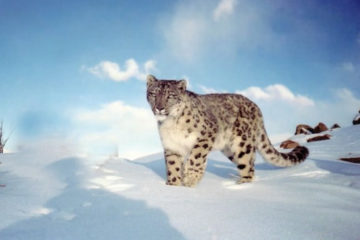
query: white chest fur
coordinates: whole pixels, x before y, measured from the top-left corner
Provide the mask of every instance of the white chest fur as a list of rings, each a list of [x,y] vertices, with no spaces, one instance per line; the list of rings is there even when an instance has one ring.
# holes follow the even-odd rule
[[[185,157],[190,153],[190,151],[194,145],[198,136],[197,132],[188,133],[186,128],[176,123],[175,118],[169,118],[165,120],[159,126],[159,131],[161,139],[164,149],[168,149],[176,152],[180,154]]]

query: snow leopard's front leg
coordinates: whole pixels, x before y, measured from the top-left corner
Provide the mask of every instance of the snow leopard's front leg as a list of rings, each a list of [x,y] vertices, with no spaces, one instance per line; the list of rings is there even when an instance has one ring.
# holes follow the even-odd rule
[[[183,156],[173,151],[166,149],[165,148],[164,155],[165,153],[166,168],[167,180],[166,184],[169,185],[174,185],[178,186],[181,185],[181,174],[183,166]]]
[[[194,186],[200,181],[204,174],[207,162],[207,156],[208,154],[211,150],[212,146],[212,142],[207,139],[202,139],[197,142],[194,146],[190,153],[189,157],[184,166],[183,177],[183,185],[188,187],[192,187]]]

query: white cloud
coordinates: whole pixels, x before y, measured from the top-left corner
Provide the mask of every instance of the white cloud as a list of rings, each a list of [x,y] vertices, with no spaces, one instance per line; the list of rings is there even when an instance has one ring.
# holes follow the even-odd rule
[[[360,99],[355,96],[351,90],[344,88],[334,90],[332,94],[327,101],[321,100],[315,101],[315,105],[301,110],[299,114],[301,115],[302,119],[313,125],[320,121],[325,122],[330,128],[332,124],[337,123],[343,127],[348,126],[352,124],[352,120],[359,108],[360,104]]]
[[[244,90],[236,91],[236,92],[245,96],[255,101],[260,100],[271,101],[275,100],[279,100],[284,101],[291,104],[295,104],[301,106],[312,106],[314,105],[314,101],[307,97],[298,94],[296,95],[292,92],[286,86],[279,84],[275,84],[267,87],[263,89],[258,87],[250,87]]]
[[[201,47],[205,42],[204,36],[206,35],[207,28],[205,19],[200,15],[193,13],[188,12],[184,9],[180,8],[175,14],[171,20],[166,20],[164,28],[164,36],[166,43],[166,52],[170,51],[169,52],[176,57],[182,60],[190,61],[198,54],[202,51]]]
[[[273,84],[275,85],[270,85],[263,89],[259,87],[255,86],[250,87],[244,90],[237,90],[236,93],[243,95],[254,101],[265,101],[269,102],[274,101],[282,101],[291,104],[299,106],[312,106],[315,104],[313,100],[305,96],[299,94],[295,94],[289,89],[285,86],[281,84]],[[212,88],[207,87],[203,85],[199,85],[200,90],[205,94],[214,93],[225,93],[228,91],[223,90],[219,90]]]
[[[217,89],[207,87],[203,85],[199,85],[199,87],[202,92],[206,94],[217,93],[226,93],[226,91],[224,90],[215,90]]]
[[[204,93],[207,94],[208,94],[214,93],[219,92],[213,88],[210,88],[203,85],[199,85],[200,90]]]
[[[150,108],[143,108],[131,106],[119,101],[115,101],[102,106],[94,110],[82,110],[77,112],[74,116],[74,120],[77,127],[76,137],[84,153],[94,155],[104,155],[117,154],[121,157],[132,158],[138,157],[152,152],[161,151],[161,146],[157,130],[157,125]]]
[[[145,62],[144,66],[145,70],[145,73],[149,73],[153,71],[154,70],[156,70],[156,62],[153,60],[147,60],[149,61]]]
[[[184,75],[182,76],[184,77],[180,78],[186,81],[186,86],[187,90],[191,90],[192,88],[192,86],[190,82],[190,78],[188,76]]]
[[[215,9],[214,8],[213,14],[213,18],[215,21],[219,21],[222,18],[233,13],[236,4],[236,0],[220,0],[220,1]]]
[[[264,116],[265,126],[270,137],[275,143],[285,139],[294,133],[295,127],[299,124],[307,124],[314,126],[319,122],[323,122],[330,127],[335,123],[339,124],[343,127],[351,125],[352,120],[360,107],[360,99],[356,97],[352,91],[348,89],[336,89],[328,96],[328,100],[316,100],[293,92],[285,86],[280,84],[276,84],[263,88],[255,86],[243,90],[235,92],[246,96],[259,106]],[[222,92],[221,91],[203,86],[199,86],[201,90],[206,93]]]
[[[103,61],[96,65],[92,67],[86,68],[88,67],[82,67],[82,69],[85,69],[92,74],[100,78],[106,78],[117,82],[126,81],[132,78],[136,78],[136,79],[145,81],[146,75],[157,69],[156,68],[156,62],[153,60],[148,60],[144,65],[143,69],[140,68],[137,62],[133,59],[126,60],[124,70],[117,63],[109,61]]]
[[[251,1],[222,0],[218,1],[211,0],[207,1],[193,0],[185,0],[178,3],[173,12],[162,19],[161,26],[166,45],[165,43],[164,54],[170,54],[182,61],[192,62],[207,54],[212,54],[218,56],[222,54],[230,55],[236,53],[239,48],[254,49],[259,47],[266,48],[270,45],[273,49],[274,44],[280,44],[281,40],[275,36],[270,25],[269,14],[262,14],[262,11],[257,5]]]
[[[245,90],[237,91],[238,94],[241,94],[248,97],[248,98],[255,99],[270,99],[270,95],[264,91],[264,90],[259,87],[253,86],[254,87],[250,87]]]
[[[340,98],[341,102],[345,102],[348,104],[345,106],[342,107],[350,107],[351,111],[355,105],[356,106],[359,108],[360,108],[360,99],[356,98],[351,90],[350,90],[346,88],[341,88],[343,89],[338,89],[335,91],[335,95],[339,100]]]
[[[344,62],[342,65],[342,69],[347,72],[350,72],[351,73],[355,71],[355,67],[353,63],[351,62]]]
[[[313,104],[307,104],[303,105],[297,104],[291,104],[286,100],[268,101],[254,100],[260,107],[262,109],[264,116],[265,124],[271,135],[276,135],[288,132],[292,134],[294,133],[296,125],[301,123],[313,126],[317,125],[320,122],[324,122],[329,128],[335,123],[341,124],[339,126],[345,127],[352,124],[352,120],[360,105],[360,99],[354,96],[353,92],[348,89],[338,89],[333,92],[333,94],[328,96],[327,100],[311,100]],[[302,102],[301,98],[299,101]]]

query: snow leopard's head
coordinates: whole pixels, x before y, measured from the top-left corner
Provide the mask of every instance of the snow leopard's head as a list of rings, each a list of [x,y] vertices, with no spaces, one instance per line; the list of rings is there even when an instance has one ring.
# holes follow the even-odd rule
[[[147,99],[149,103],[154,114],[159,121],[163,121],[170,115],[174,114],[181,104],[183,100],[186,89],[186,80],[159,80],[151,75],[147,75]]]

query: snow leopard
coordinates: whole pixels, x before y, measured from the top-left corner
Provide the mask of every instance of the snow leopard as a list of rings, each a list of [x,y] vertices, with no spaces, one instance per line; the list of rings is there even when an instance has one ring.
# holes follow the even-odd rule
[[[310,152],[303,146],[298,146],[288,153],[282,153],[276,150],[270,141],[264,126],[263,116],[258,106],[253,102],[244,96],[239,94],[218,93],[201,95],[187,90],[187,82],[183,80],[158,80],[154,75],[147,75],[147,100],[157,121],[159,134],[164,150],[166,170],[166,184],[170,185],[192,187],[196,186],[203,177],[207,163],[207,157],[210,151],[219,150],[231,161],[236,165],[240,177],[237,183],[248,183],[254,179],[254,163],[257,150],[266,161],[279,167],[294,166],[304,161]]]

